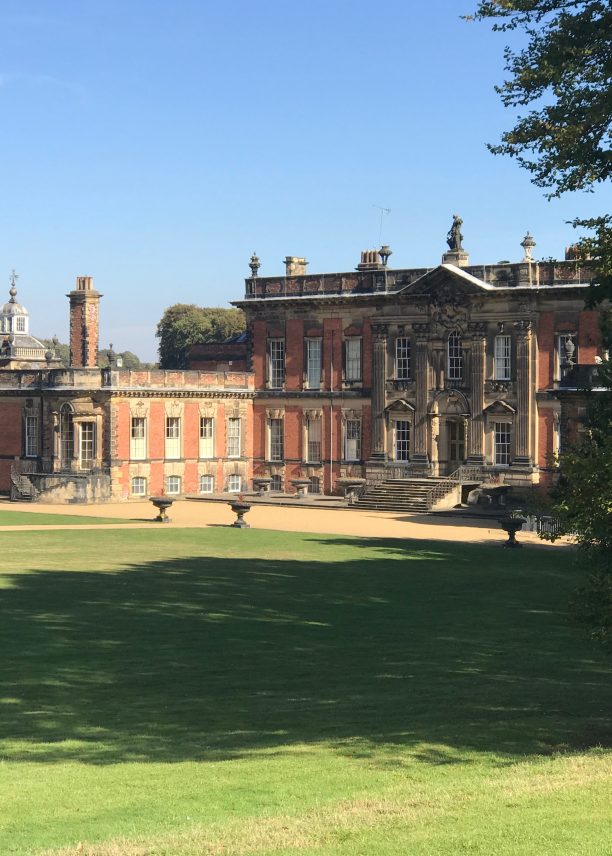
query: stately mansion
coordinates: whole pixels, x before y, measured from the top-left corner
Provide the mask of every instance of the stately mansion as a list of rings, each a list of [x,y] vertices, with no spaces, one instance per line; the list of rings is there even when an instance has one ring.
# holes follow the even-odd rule
[[[440,264],[430,268],[393,269],[389,247],[363,252],[355,270],[338,273],[309,274],[305,258],[287,256],[283,275],[260,277],[260,260],[253,254],[243,298],[233,302],[247,314],[247,334],[237,341],[192,349],[192,369],[135,371],[116,365],[97,366],[100,297],[90,277],[79,277],[70,294],[70,366],[66,368],[30,334],[28,312],[17,302],[15,285],[0,312],[0,490],[17,498],[75,501],[140,498],[163,491],[171,496],[248,491],[261,484],[276,492],[295,493],[296,485],[305,484],[311,493],[336,494],[350,481],[370,487],[389,480],[426,479],[437,485],[502,477],[507,484],[547,484],[554,475],[554,455],[580,431],[585,397],[576,379],[582,366],[596,365],[602,358],[597,314],[584,308],[590,273],[567,251],[565,261],[543,263],[533,260],[534,241],[529,234],[522,240],[520,261],[472,265],[462,243],[461,220],[455,217]]]

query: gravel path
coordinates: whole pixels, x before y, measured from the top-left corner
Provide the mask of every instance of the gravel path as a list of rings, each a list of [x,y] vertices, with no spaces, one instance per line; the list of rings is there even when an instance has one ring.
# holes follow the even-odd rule
[[[501,543],[508,537],[495,521],[476,519],[455,519],[449,516],[395,512],[358,511],[351,509],[326,509],[268,506],[255,504],[245,517],[253,528],[286,531],[423,540],[466,541],[481,543]],[[0,508],[9,511],[117,518],[133,521],[133,524],[120,524],[121,529],[150,527],[155,513],[149,501],[76,506],[15,503],[0,502]],[[229,525],[235,518],[227,503],[184,501],[176,501],[170,510],[171,523],[166,528]],[[84,529],[85,525],[23,526],[0,526],[1,531],[64,529]],[[535,533],[520,532],[518,537],[521,542],[546,546]],[[89,529],[108,529],[108,525],[92,524]],[[555,546],[568,545],[567,539],[560,539]]]

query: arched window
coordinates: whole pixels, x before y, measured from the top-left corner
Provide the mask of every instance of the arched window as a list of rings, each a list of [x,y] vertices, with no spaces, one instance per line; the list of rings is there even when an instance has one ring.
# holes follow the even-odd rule
[[[73,418],[74,414],[72,406],[68,403],[64,403],[60,410],[60,460],[62,468],[70,468],[74,457],[74,425]]]
[[[450,333],[448,340],[448,363],[447,376],[450,381],[459,381],[463,379],[463,358],[461,337],[459,331],[454,331]]]

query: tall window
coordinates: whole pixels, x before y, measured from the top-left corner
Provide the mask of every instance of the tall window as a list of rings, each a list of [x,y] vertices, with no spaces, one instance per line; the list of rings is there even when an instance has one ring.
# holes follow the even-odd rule
[[[269,426],[269,460],[274,461],[282,461],[284,458],[284,419],[270,419]]]
[[[181,421],[180,417],[166,416],[165,444],[165,458],[172,459],[180,458],[181,454]]]
[[[345,431],[345,461],[356,461],[361,459],[361,420],[347,419]]]
[[[64,468],[70,468],[74,455],[74,431],[73,412],[71,406],[67,403],[61,406],[60,417],[60,452],[61,466]]]
[[[80,468],[85,470],[92,468],[94,462],[95,444],[95,422],[84,422],[80,424],[80,445],[79,454]]]
[[[242,480],[240,474],[230,474],[228,480],[228,492],[237,493],[241,492],[242,484]]]
[[[322,342],[321,338],[310,338],[306,340],[306,385],[308,389],[320,390],[321,380],[322,356]]]
[[[448,340],[448,380],[460,381],[463,377],[463,362],[462,343],[460,335],[456,330],[450,333]]]
[[[146,478],[142,477],[133,477],[131,481],[131,491],[132,495],[137,496],[146,496],[146,484],[147,486]]]
[[[282,476],[279,474],[275,474],[271,476],[270,490],[274,492],[282,492],[283,488],[282,480]]]
[[[130,449],[130,458],[133,460],[140,460],[145,459],[147,455],[146,442],[146,417],[131,417],[131,424]]]
[[[395,420],[395,435],[394,439],[395,455],[395,459],[399,461],[408,461],[410,454],[410,433],[411,423],[407,420]]]
[[[199,489],[200,493],[212,493],[214,489],[214,479],[212,475],[200,475]]]
[[[494,378],[497,380],[511,380],[511,336],[507,335],[500,335],[495,337],[494,366]]]
[[[344,376],[346,381],[356,381],[361,380],[362,375],[361,360],[361,339],[357,338],[350,338],[345,340],[345,369]]]
[[[26,325],[25,318],[26,317],[21,316],[17,316],[16,319],[16,332],[25,332]]]
[[[306,428],[307,442],[307,455],[306,459],[308,462],[319,463],[321,460],[321,437],[322,419],[308,419]]]
[[[241,422],[240,418],[229,418],[227,428],[227,457],[240,457],[241,451]]]
[[[39,421],[37,416],[26,416],[25,421],[25,457],[36,457],[39,453]]]
[[[200,417],[200,430],[199,453],[199,458],[210,458],[214,457],[213,435],[214,428],[213,417]]]
[[[494,428],[494,456],[495,464],[504,466],[510,464],[511,440],[511,425],[508,423],[495,423]]]
[[[283,339],[270,339],[268,342],[269,374],[268,379],[270,388],[283,388],[285,377],[285,343]]]
[[[411,375],[411,358],[410,339],[406,337],[398,337],[395,341],[395,377],[398,379],[410,379]]]
[[[176,475],[169,475],[166,479],[166,493],[169,495],[175,495],[181,493],[181,477]]]

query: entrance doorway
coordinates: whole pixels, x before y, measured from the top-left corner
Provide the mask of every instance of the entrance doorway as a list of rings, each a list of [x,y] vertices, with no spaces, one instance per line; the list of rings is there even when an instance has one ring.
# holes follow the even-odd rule
[[[448,461],[449,473],[455,470],[465,462],[465,447],[466,449],[465,434],[466,434],[464,421],[447,420],[446,427],[447,427],[448,449]]]

